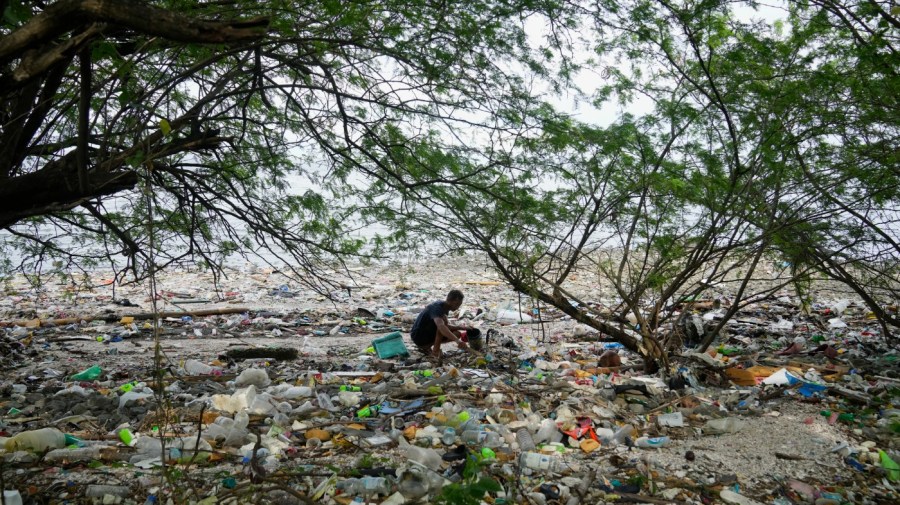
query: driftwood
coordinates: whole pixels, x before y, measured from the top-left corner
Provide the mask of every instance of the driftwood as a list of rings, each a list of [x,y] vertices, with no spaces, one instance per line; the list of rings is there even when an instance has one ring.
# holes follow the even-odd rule
[[[72,324],[77,324],[82,321],[89,322],[97,320],[102,320],[106,322],[115,322],[120,320],[125,317],[130,317],[136,320],[148,320],[154,318],[154,313],[148,313],[124,314],[106,314],[68,318],[52,319],[40,320],[42,319],[36,319],[0,322],[0,327],[18,326],[29,327],[52,326],[58,326]],[[250,310],[245,307],[234,307],[232,308],[225,308],[203,309],[191,311],[165,311],[157,313],[159,318],[180,317],[188,316],[195,317],[244,313]]]
[[[272,359],[280,361],[293,360],[297,359],[299,353],[297,349],[284,347],[270,348],[260,347],[262,348],[252,348],[234,349],[228,350],[225,354],[226,357],[233,360],[258,359]]]

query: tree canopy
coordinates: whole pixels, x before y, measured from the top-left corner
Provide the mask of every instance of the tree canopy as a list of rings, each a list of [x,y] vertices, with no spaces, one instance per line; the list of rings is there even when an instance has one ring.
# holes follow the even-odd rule
[[[736,295],[730,312],[706,334],[706,346],[739,306],[793,284],[800,292],[812,274],[846,283],[864,299],[889,333],[900,321],[883,306],[898,295],[900,176],[898,169],[898,10],[887,2],[864,0],[850,5],[824,0],[785,3],[774,22],[758,21],[753,2],[647,0],[571,2],[549,0],[310,2],[64,0],[53,3],[4,2],[0,44],[0,178],[0,226],[7,231],[7,250],[18,248],[16,268],[32,269],[55,257],[60,268],[88,267],[120,253],[128,260],[116,270],[145,276],[147,267],[199,262],[216,269],[228,255],[260,253],[293,268],[313,289],[328,290],[328,279],[313,274],[323,262],[370,255],[395,248],[482,252],[513,287],[611,335],[653,361],[664,361],[677,325],[674,308],[682,301],[724,286]],[[575,269],[594,271],[608,301],[582,300],[566,284]],[[368,244],[350,232],[376,223],[390,232]],[[785,265],[767,284],[758,283],[764,261]]]

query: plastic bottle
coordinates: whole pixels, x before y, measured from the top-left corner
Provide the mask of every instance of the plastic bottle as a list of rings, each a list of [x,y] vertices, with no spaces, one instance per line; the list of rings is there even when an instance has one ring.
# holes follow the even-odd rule
[[[465,444],[470,445],[482,445],[491,448],[499,447],[503,442],[498,433],[481,430],[467,430],[462,433],[460,437]]]
[[[84,381],[88,381],[97,379],[102,373],[102,369],[97,365],[90,366],[91,367],[69,377],[73,380]]]
[[[351,496],[363,495],[367,496],[376,494],[385,495],[390,492],[390,486],[385,477],[375,477],[368,476],[360,478],[353,478],[347,479],[336,484],[337,489],[341,490],[345,494]]]
[[[371,417],[377,415],[380,408],[378,405],[370,405],[357,410],[357,417],[362,418],[366,418]]]
[[[72,462],[81,461],[101,460],[103,457],[102,453],[105,447],[101,446],[90,446],[73,449],[67,448],[58,449],[54,449],[50,451],[45,455],[44,460],[49,462],[66,461]]]
[[[346,407],[355,407],[360,403],[361,399],[361,394],[356,392],[346,391],[339,391],[338,396],[339,402]]]
[[[86,487],[85,496],[89,498],[102,498],[107,495],[122,497],[129,497],[132,488],[124,486],[104,485],[90,485]]]
[[[533,452],[523,452],[519,458],[520,466],[533,469],[558,473],[567,470],[568,466],[561,460],[555,457]]]
[[[533,451],[536,447],[532,436],[529,430],[525,426],[516,431],[516,439],[518,444],[521,451],[526,452]]]
[[[611,445],[616,433],[612,429],[601,427],[594,428],[595,434],[598,440],[604,445]]]
[[[343,392],[358,392],[362,391],[360,386],[344,385],[341,386],[340,387],[340,391]]]
[[[191,359],[185,360],[184,367],[183,367],[186,373],[193,376],[202,375],[207,375],[212,373],[214,369],[212,366],[208,365],[197,360]]]
[[[625,425],[616,430],[613,436],[612,441],[618,444],[626,444],[628,440],[632,435],[634,431],[633,426],[629,425]]]
[[[8,439],[5,443],[5,448],[7,452],[14,452],[20,450],[38,452],[42,452],[48,449],[58,449],[66,446],[66,442],[65,435],[60,431],[54,428],[44,428],[42,429],[22,432]]]
[[[558,430],[556,423],[551,419],[544,419],[541,423],[539,428],[533,438],[534,443],[538,444],[548,442]]]
[[[300,398],[310,397],[313,396],[313,391],[311,387],[305,386],[292,386],[274,396],[289,400]]]
[[[336,409],[330,398],[327,394],[323,392],[319,392],[317,395],[318,402],[320,407],[328,411],[332,411],[336,410]]]
[[[128,428],[124,428],[118,431],[118,435],[121,441],[126,445],[132,447],[136,444],[136,438],[132,432]]]
[[[450,445],[454,443],[457,435],[455,428],[449,426],[444,428],[441,435],[441,440],[444,445]]]
[[[638,447],[647,448],[660,448],[666,446],[670,441],[669,437],[648,437],[644,436],[639,438],[634,441],[634,445]]]
[[[437,452],[429,448],[424,448],[409,444],[404,438],[400,438],[400,446],[404,451],[406,455],[410,460],[418,463],[432,470],[437,470],[441,468],[442,458]]]
[[[714,434],[721,434],[734,433],[739,431],[743,428],[745,423],[740,419],[732,417],[727,417],[725,418],[708,420],[703,429],[705,433]]]
[[[471,421],[471,414],[467,411],[462,411],[451,416],[447,416],[448,418],[446,424],[460,431],[462,427]]]
[[[3,502],[7,505],[23,505],[23,501],[21,496],[18,490],[3,490]]]

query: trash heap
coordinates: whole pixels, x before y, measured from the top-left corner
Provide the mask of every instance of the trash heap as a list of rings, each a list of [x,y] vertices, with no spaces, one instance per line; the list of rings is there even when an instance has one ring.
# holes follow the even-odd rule
[[[409,343],[408,329],[418,309],[436,296],[410,292],[402,286],[380,289],[347,300],[347,307],[216,310],[186,310],[163,318],[157,341],[152,324],[124,304],[95,318],[45,324],[67,314],[9,312],[0,344],[7,371],[0,387],[0,452],[5,503],[382,503],[529,503],[533,504],[634,503],[832,504],[900,502],[900,363],[862,307],[825,302],[803,317],[786,296],[744,308],[708,353],[687,346],[672,355],[663,373],[644,374],[639,356],[547,308],[537,313],[511,304],[484,302],[500,283],[486,281],[469,286],[477,301],[456,315],[461,323],[481,330],[471,352],[446,347],[441,360],[423,356]],[[698,334],[725,309],[714,303],[685,304],[685,318]],[[296,298],[290,286],[256,285],[260,304]],[[227,292],[227,303],[248,301],[237,290]],[[179,301],[203,299],[195,293],[181,293]]]

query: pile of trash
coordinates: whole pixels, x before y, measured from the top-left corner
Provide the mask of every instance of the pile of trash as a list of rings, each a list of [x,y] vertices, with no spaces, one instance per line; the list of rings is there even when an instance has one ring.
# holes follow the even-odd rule
[[[375,288],[367,306],[310,310],[222,308],[209,312],[189,310],[163,317],[159,331],[138,313],[127,315],[130,304],[91,320],[26,314],[5,325],[0,344],[10,365],[0,386],[0,452],[5,503],[246,503],[503,503],[566,504],[606,502],[776,504],[897,503],[900,499],[900,364],[864,311],[851,304],[812,307],[819,316],[802,316],[784,299],[747,307],[727,327],[727,334],[706,353],[687,346],[671,357],[669,367],[656,375],[645,374],[637,355],[551,310],[534,311],[482,299],[500,283],[469,284],[476,300],[454,315],[456,321],[481,330],[471,352],[447,347],[441,360],[423,356],[409,343],[408,330],[416,311],[436,296],[394,286],[388,294]],[[686,320],[701,329],[723,309],[697,303]],[[296,299],[289,286],[261,286],[261,301]]]

